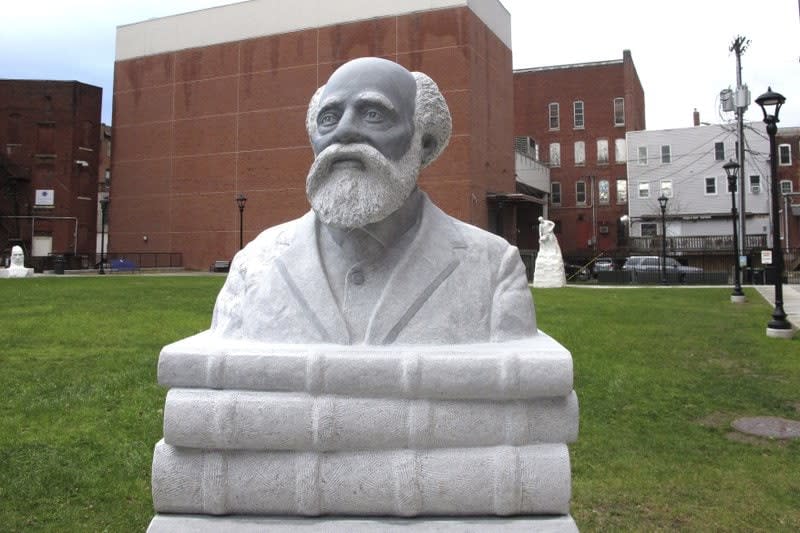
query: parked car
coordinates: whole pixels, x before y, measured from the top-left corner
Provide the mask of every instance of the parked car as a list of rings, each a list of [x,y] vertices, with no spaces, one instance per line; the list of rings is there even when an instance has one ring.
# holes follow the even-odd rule
[[[661,258],[658,256],[631,256],[626,261],[622,268],[623,271],[628,271],[634,273],[634,280],[637,273],[652,273],[655,275],[659,275],[661,271]],[[666,257],[664,262],[667,278],[672,280],[677,279],[681,282],[685,282],[688,277],[698,277],[703,274],[703,269],[699,267],[687,266],[681,264],[673,258]]]
[[[593,270],[595,278],[599,272],[612,272],[616,270],[615,264],[611,258],[605,257],[601,257],[595,260]]]

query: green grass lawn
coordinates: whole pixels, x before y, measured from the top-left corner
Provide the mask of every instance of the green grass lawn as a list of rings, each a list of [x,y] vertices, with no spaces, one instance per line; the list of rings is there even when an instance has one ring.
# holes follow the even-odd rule
[[[573,514],[582,531],[760,531],[800,531],[800,443],[745,437],[731,433],[730,422],[737,416],[769,415],[800,419],[800,340],[769,340],[764,333],[771,309],[754,291],[747,290],[748,304],[731,305],[728,289],[596,289],[568,288],[534,291],[539,326],[570,349],[575,360],[576,388],[581,404],[581,433],[573,448]],[[152,515],[149,475],[153,445],[160,438],[164,392],[156,383],[157,352],[165,344],[207,328],[221,277],[110,276],[85,278],[43,278],[3,281],[0,286],[0,394],[0,531],[144,531]]]

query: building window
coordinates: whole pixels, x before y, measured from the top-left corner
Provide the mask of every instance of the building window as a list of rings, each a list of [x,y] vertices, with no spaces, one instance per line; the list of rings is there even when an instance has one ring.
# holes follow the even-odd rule
[[[55,127],[54,123],[49,122],[47,123],[38,123],[37,140],[37,154],[54,154],[55,152],[54,148],[55,132]]]
[[[560,143],[550,143],[550,167],[560,167],[561,163]]]
[[[561,186],[559,182],[551,182],[551,205],[557,206],[561,204]]]
[[[671,146],[669,145],[662,145],[661,148],[661,163],[663,164],[667,164],[671,163]]]
[[[779,155],[778,162],[780,166],[788,166],[792,164],[791,159],[791,146],[788,144],[782,144],[778,146],[778,151]]]
[[[575,101],[573,105],[574,129],[584,129],[584,101]]]
[[[641,223],[641,237],[653,237],[657,236],[657,223]]]
[[[560,128],[559,105],[558,103],[549,103],[549,130],[557,130]]]
[[[648,151],[647,146],[638,146],[638,165],[643,165],[643,166],[648,164]]]
[[[627,154],[626,141],[623,137],[619,139],[615,139],[615,163],[625,163],[627,160]]]
[[[608,164],[609,160],[608,143],[608,139],[597,139],[597,160],[598,164]]]
[[[660,190],[661,194],[668,198],[673,198],[673,185],[672,180],[661,180],[660,185]]]
[[[706,177],[705,180],[705,195],[717,195],[717,190],[716,177]]]
[[[625,122],[624,109],[624,98],[619,97],[614,99],[613,106],[614,104],[614,126],[624,126]]]
[[[625,204],[627,201],[627,180],[623,178],[619,178],[616,182],[616,190],[617,204]]]
[[[761,191],[761,180],[759,175],[749,175],[750,191],[753,194],[759,194]]]
[[[791,180],[781,180],[780,183],[780,190],[781,194],[788,194],[793,192],[793,184]]]
[[[725,151],[723,142],[717,142],[714,144],[715,160],[718,161],[725,161]]]
[[[576,141],[574,144],[574,157],[576,166],[581,166],[585,165],[585,145],[584,141]]]
[[[610,204],[610,192],[609,181],[605,179],[601,179],[598,183],[598,202],[601,204]]]
[[[575,189],[576,193],[576,205],[586,205],[586,183],[583,181],[577,181]]]
[[[650,194],[650,186],[649,182],[640,182],[639,185],[638,189],[639,193],[639,198],[644,199],[649,198]]]

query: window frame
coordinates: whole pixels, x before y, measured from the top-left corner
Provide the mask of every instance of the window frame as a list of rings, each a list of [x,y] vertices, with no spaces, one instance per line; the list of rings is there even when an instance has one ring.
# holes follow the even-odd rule
[[[627,163],[627,142],[625,138],[616,138],[614,143],[615,147],[615,163],[620,164]]]
[[[585,129],[585,106],[584,101],[580,100],[575,100],[573,103],[573,129],[580,130]],[[578,112],[578,105],[580,105],[580,112]],[[578,118],[580,115],[580,125],[578,119]]]
[[[618,178],[616,181],[616,204],[623,205],[627,203],[628,199],[628,194],[627,179],[623,178]],[[622,185],[622,194],[620,194],[620,185]]]
[[[665,196],[668,198],[673,198],[674,194],[673,181],[670,179],[664,179],[660,181],[660,189],[659,187],[660,194]]]
[[[610,156],[609,151],[608,139],[601,138],[596,140],[596,144],[597,152],[596,156],[598,165],[605,165],[609,164],[609,160]],[[604,145],[605,160],[601,159],[601,152],[603,151],[600,147]]]
[[[788,179],[784,179],[779,181],[779,190],[781,194],[788,194],[793,193],[793,184],[792,180]],[[788,188],[783,185],[787,185],[788,183]]]
[[[610,180],[605,178],[598,180],[598,205],[610,205],[611,203]],[[605,200],[603,190],[605,184]]]
[[[642,222],[640,225],[640,237],[653,237],[658,236],[658,224],[654,222]],[[649,231],[645,232],[645,227],[647,227]],[[652,231],[649,229],[652,228]]]
[[[548,129],[551,131],[555,131],[560,130],[560,106],[558,102],[552,102],[548,104]],[[553,122],[555,119],[555,126],[553,126]],[[555,109],[555,114],[552,113]]]
[[[782,143],[778,145],[778,166],[791,166],[792,162],[791,144],[786,143]],[[784,149],[785,149],[787,157],[784,160]]]
[[[555,182],[551,182],[551,187],[550,202],[552,206],[562,206],[562,198],[561,183],[557,181]],[[558,190],[557,194],[555,191],[556,187]],[[558,199],[558,201],[555,200],[556,196]]]
[[[715,161],[725,161],[725,146],[724,142],[714,142],[714,153]],[[721,151],[717,149],[721,147]]]
[[[704,177],[704,196],[718,196],[719,190],[717,183],[717,177]],[[709,183],[713,183],[714,192],[709,192]],[[711,182],[708,180],[713,180]]]
[[[638,181],[637,194],[639,199],[646,199],[650,198],[650,181]],[[642,187],[645,186],[645,188]]]
[[[671,164],[672,162],[671,145],[667,144],[665,145],[661,145],[661,164]],[[664,152],[666,148],[666,153]]]
[[[761,179],[761,175],[750,175],[748,180],[749,190],[751,194],[760,194],[762,189]],[[754,187],[757,187],[757,190],[754,190]],[[755,183],[753,178],[756,178]]]
[[[649,158],[649,150],[647,145],[641,145],[637,147],[637,165],[642,166],[647,166]],[[644,149],[644,157],[642,157],[643,153]]]
[[[612,106],[614,117],[614,127],[625,126],[625,106],[624,97],[615,97],[612,102]],[[618,111],[617,106],[619,102],[620,106],[621,116],[621,122],[618,118]]]
[[[585,141],[574,141],[574,162],[575,166],[585,166],[586,162],[586,158]],[[579,152],[578,148],[580,144],[582,151],[582,156],[580,161],[578,157]]]
[[[561,155],[560,142],[554,142],[549,144],[549,159],[548,163],[550,167],[561,167]],[[554,163],[554,156],[553,158],[554,151],[554,147],[556,148],[555,152],[557,153],[556,161]]]
[[[575,197],[577,206],[584,206],[588,205],[587,200],[587,195],[586,182],[582,180],[575,181]],[[579,199],[581,194],[584,196],[582,201]],[[582,193],[578,188],[583,188]]]

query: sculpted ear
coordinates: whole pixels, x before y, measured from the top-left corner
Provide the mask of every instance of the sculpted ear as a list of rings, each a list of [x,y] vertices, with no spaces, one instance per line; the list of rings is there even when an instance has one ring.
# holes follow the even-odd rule
[[[434,160],[438,153],[439,144],[435,136],[428,134],[424,134],[422,140],[422,151],[421,160],[422,166],[426,166]]]

